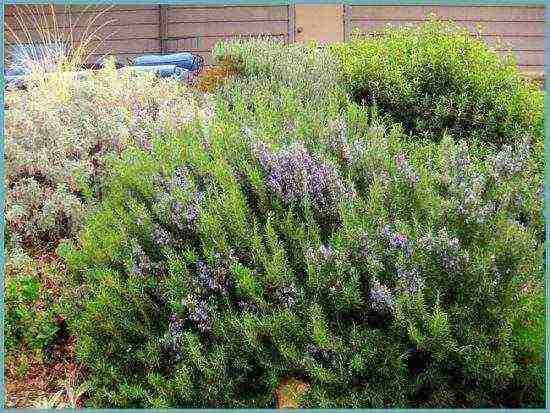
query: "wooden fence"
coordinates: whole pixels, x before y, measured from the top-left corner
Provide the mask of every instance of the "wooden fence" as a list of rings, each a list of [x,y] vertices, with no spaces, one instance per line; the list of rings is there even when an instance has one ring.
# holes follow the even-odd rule
[[[121,5],[115,6],[55,6],[53,18],[50,6],[5,6],[5,34],[6,44],[36,41],[42,37],[36,27],[46,27],[51,31],[60,33],[66,37],[70,32],[76,41],[93,32],[97,40],[91,43],[96,49],[89,59],[94,60],[106,54],[115,54],[123,58],[130,58],[147,53],[166,53],[185,50],[202,55],[208,63],[212,63],[210,52],[216,41],[238,37],[264,36],[286,42],[315,40],[326,41],[341,41],[347,39],[355,28],[369,33],[389,23],[395,25],[420,24],[430,12],[442,19],[450,19],[473,30],[478,25],[484,26],[483,38],[492,44],[500,37],[518,57],[520,67],[526,71],[538,73],[543,71],[544,61],[544,7],[540,6],[364,6],[335,4],[329,5],[232,6]]]

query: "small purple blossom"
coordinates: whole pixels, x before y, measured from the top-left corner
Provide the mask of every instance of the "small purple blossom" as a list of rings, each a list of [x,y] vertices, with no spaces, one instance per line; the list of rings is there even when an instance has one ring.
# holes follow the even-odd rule
[[[330,245],[322,245],[319,250],[323,259],[327,261],[328,260],[333,257],[334,251]]]
[[[204,284],[207,289],[214,289],[216,285],[213,277],[213,273],[209,267],[208,266],[208,265],[201,261],[200,260],[197,264],[198,273],[198,277]]]
[[[190,226],[194,225],[198,218],[198,214],[197,209],[193,206],[189,206],[186,211],[186,220],[189,226],[190,224]]]
[[[404,285],[406,292],[413,294],[421,290],[424,286],[424,280],[416,268],[408,271],[403,269],[402,267],[398,267],[397,272],[398,278]]]
[[[396,233],[392,231],[389,225],[385,225],[381,232],[381,238],[389,241],[390,246],[395,249],[405,251],[406,255],[410,256],[412,252],[411,246],[408,238],[406,234],[402,233]]]
[[[206,302],[200,298],[192,303],[188,303],[187,301],[183,301],[189,311],[189,319],[196,324],[199,329],[203,332],[207,332],[211,331],[212,326],[212,322],[209,316],[207,307]]]
[[[178,360],[182,358],[183,354],[181,350],[180,340],[184,329],[184,323],[178,315],[172,314],[169,325],[168,329],[169,343],[169,350],[175,355]]]
[[[281,287],[278,295],[280,300],[286,307],[291,308],[296,304],[297,300],[297,290],[294,284],[289,284]]]
[[[394,307],[394,298],[392,293],[390,289],[386,286],[380,283],[376,280],[374,280],[371,290],[369,294],[369,299],[371,300],[371,304],[374,310],[381,312],[387,310],[393,311]]]
[[[447,271],[452,272],[459,271],[461,267],[467,263],[467,257],[465,253],[461,255],[460,248],[460,242],[458,238],[449,236],[444,228],[439,230],[435,239],[432,235],[427,235],[422,238],[423,242],[422,241],[423,246],[426,245],[424,240],[430,239],[430,248],[428,250],[436,254]]]
[[[541,184],[538,189],[536,193],[540,200],[542,200],[544,196],[544,186],[545,185]]]
[[[382,238],[387,239],[389,239],[391,235],[391,230],[389,225],[385,225],[382,229],[380,234]]]
[[[506,144],[498,154],[492,158],[493,176],[497,182],[501,179],[515,175],[525,169],[530,149],[530,143],[527,141],[520,150],[515,155],[511,146]]]
[[[154,230],[153,235],[153,241],[158,245],[162,247],[174,245],[174,240],[169,232],[164,229],[160,227],[158,227]]]
[[[190,187],[189,174],[187,170],[183,167],[178,167],[172,175],[172,178],[170,182],[170,188],[173,190],[177,188],[186,189]]]
[[[146,151],[151,151],[152,149],[152,145],[149,139],[145,137],[141,137],[139,143],[140,148]]]
[[[420,180],[420,178],[413,169],[409,163],[404,153],[400,152],[396,154],[395,159],[397,170],[409,183],[411,185],[417,184]]]
[[[181,223],[181,214],[184,208],[184,205],[180,202],[175,202],[172,204],[171,213],[171,220],[174,225],[181,229],[182,228]]]
[[[133,267],[133,274],[137,274],[142,276],[147,274],[151,268],[151,264],[149,259],[143,250],[139,245],[134,248],[133,255],[134,262]]]
[[[322,245],[317,249],[313,248],[309,248],[306,253],[306,257],[313,263],[317,265],[321,265],[329,262],[336,258],[338,254],[336,250],[332,246],[328,245]]]
[[[245,312],[256,313],[258,312],[258,308],[255,304],[244,301],[239,301],[237,304],[240,311]]]
[[[307,197],[311,199],[315,209],[333,214],[338,202],[347,192],[344,184],[335,167],[331,164],[314,161],[301,143],[292,148],[275,153],[269,150],[264,143],[260,142],[255,145],[254,150],[261,165],[268,173],[267,182],[272,191],[282,198],[286,205],[300,201]]]
[[[471,163],[469,155],[469,149],[467,143],[463,140],[459,145],[457,155],[454,159],[454,165],[457,169],[462,170],[468,167]]]
[[[353,161],[352,151],[348,142],[346,126],[345,122],[341,121],[333,121],[329,123],[329,128],[335,132],[335,136],[331,136],[332,139],[329,143],[329,147],[338,154],[340,158],[344,161],[349,164]]]
[[[399,249],[407,250],[409,247],[408,239],[406,235],[402,233],[394,233],[390,238],[390,243],[394,248]]]
[[[230,280],[228,277],[228,269],[236,259],[233,255],[233,251],[229,251],[228,257],[222,257],[219,253],[214,254],[215,262],[213,265],[208,265],[200,260],[197,263],[197,275],[203,286],[205,293],[218,292],[224,294],[228,293],[230,285]]]

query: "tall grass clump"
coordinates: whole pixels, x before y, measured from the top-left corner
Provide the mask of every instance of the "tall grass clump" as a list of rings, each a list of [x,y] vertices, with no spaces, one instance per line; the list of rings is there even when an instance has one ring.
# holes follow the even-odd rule
[[[542,176],[536,160],[541,148],[521,135],[502,146],[482,146],[444,134],[439,139],[409,133],[378,106],[378,113],[347,96],[338,81],[319,88],[316,76],[288,76],[306,60],[314,73],[332,69],[335,80],[341,76],[339,65],[327,69],[317,51],[289,46],[288,58],[274,59],[286,46],[263,44],[265,50],[245,44],[232,44],[229,55],[245,49],[238,59],[241,73],[214,92],[212,119],[193,118],[176,134],[158,134],[147,147],[128,146],[110,166],[112,172],[99,209],[87,219],[81,239],[58,248],[72,281],[64,305],[69,330],[77,337],[76,355],[90,369],[90,405],[116,407],[273,407],[278,384],[297,379],[307,384],[297,400],[299,407],[539,407],[544,405],[544,361]]]
[[[14,23],[6,23],[7,53],[5,65],[8,69],[21,68],[31,75],[31,80],[35,82],[45,81],[47,77],[58,77],[63,74],[79,70],[93,55],[97,55],[101,47],[115,32],[103,33],[107,27],[117,20],[104,18],[112,6],[105,7],[100,10],[90,10],[90,5],[83,7],[79,13],[73,14],[75,7],[66,6],[61,16],[53,3],[46,5],[22,5],[14,9],[15,13],[11,18]],[[61,81],[58,87],[63,85]]]
[[[346,77],[346,84],[356,100],[375,105],[382,111],[386,112],[415,134],[428,134],[436,139],[440,139],[444,131],[451,133],[458,139],[479,140],[486,144],[500,145],[528,137],[532,138],[535,145],[542,148],[543,136],[543,95],[537,86],[526,80],[519,70],[513,54],[499,55],[482,40],[479,33],[471,34],[468,30],[453,23],[442,22],[431,16],[427,22],[417,27],[386,28],[380,33],[366,36],[356,35],[350,42],[332,46],[333,50],[340,60]]]

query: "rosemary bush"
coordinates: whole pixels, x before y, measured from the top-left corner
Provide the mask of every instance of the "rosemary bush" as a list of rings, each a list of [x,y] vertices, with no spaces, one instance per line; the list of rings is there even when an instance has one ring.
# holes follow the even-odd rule
[[[416,27],[386,28],[380,33],[367,36],[356,35],[351,42],[330,47],[341,60],[348,88],[357,100],[377,105],[382,111],[390,114],[408,129],[416,134],[427,134],[436,139],[440,139],[444,130],[450,132],[458,138],[471,140],[478,139],[488,144],[500,145],[530,136],[542,152],[543,136],[543,94],[537,85],[527,81],[518,68],[514,54],[499,55],[480,38],[481,32],[470,34],[467,29],[452,23],[438,21],[432,16],[425,24]]]
[[[159,134],[148,147],[128,147],[111,166],[113,175],[100,209],[88,219],[80,241],[59,248],[80,294],[67,302],[69,329],[77,336],[77,355],[90,369],[92,405],[116,407],[272,407],[274,391],[283,378],[296,377],[311,385],[299,401],[301,407],[437,407],[542,406],[544,401],[544,363],[542,174],[539,167],[540,146],[521,135],[498,146],[483,143],[493,140],[490,129],[478,131],[483,139],[468,141],[445,132],[435,140],[429,127],[426,134],[406,134],[407,126],[392,122],[391,109],[366,107],[344,93],[345,82],[330,83],[307,101],[307,91],[319,91],[315,76],[297,80],[285,76],[287,64],[270,58],[267,66],[257,63],[285,47],[266,43],[260,48],[236,45],[245,69],[214,94],[213,118],[189,121],[178,135]],[[306,48],[299,52],[289,46],[292,69],[308,62],[318,71],[333,70],[335,80],[341,75],[338,65],[329,69]]]

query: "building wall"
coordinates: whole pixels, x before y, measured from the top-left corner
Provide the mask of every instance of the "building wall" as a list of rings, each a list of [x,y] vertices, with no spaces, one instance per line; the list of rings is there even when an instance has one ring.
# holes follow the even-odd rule
[[[217,40],[260,35],[286,42],[315,40],[322,41],[341,41],[349,38],[354,28],[368,33],[378,30],[386,24],[398,25],[419,24],[432,12],[442,19],[450,19],[473,30],[478,24],[484,27],[483,39],[492,44],[499,38],[506,42],[518,58],[520,67],[529,72],[543,72],[544,40],[544,6],[364,6],[335,4],[330,5],[234,6],[162,6],[158,5],[78,6],[54,6],[55,20],[49,6],[5,6],[5,43],[36,41],[42,37],[36,26],[47,27],[65,39],[71,37],[77,41],[92,33],[95,40],[91,42],[92,53],[89,57],[90,62],[106,54],[116,54],[123,58],[131,58],[144,53],[165,53],[186,50],[201,54],[208,63],[212,63],[210,51]]]

